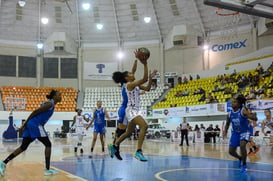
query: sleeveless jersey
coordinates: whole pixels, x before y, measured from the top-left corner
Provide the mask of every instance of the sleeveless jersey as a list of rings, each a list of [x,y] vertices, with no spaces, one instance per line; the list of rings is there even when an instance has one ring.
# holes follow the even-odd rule
[[[128,90],[126,85],[126,91],[128,99],[127,108],[137,110],[138,112],[140,105],[140,95],[139,97],[140,90],[138,86],[137,86],[131,91]]]
[[[94,125],[104,125],[104,127],[106,123],[105,122],[105,116],[104,109],[102,108],[98,109],[97,108],[94,112],[94,117],[95,115],[94,120]]]
[[[49,119],[52,115],[54,111],[55,106],[54,104],[54,100],[52,99],[47,101],[46,101],[41,104],[41,108],[45,103],[50,102],[52,103],[52,107],[46,111],[43,112],[30,119],[29,122],[32,122],[32,120],[34,124],[40,125],[44,126]]]
[[[76,119],[75,126],[78,127],[84,127],[85,125],[85,121],[82,115],[78,116],[80,115],[76,115]]]
[[[249,126],[249,122],[247,118],[248,117],[243,116],[242,112],[242,108],[237,111],[235,112],[234,113],[233,108],[231,111],[229,115],[229,119],[232,124],[232,132],[235,133],[243,133],[248,132]]]
[[[271,120],[266,120],[265,118],[264,122],[265,126],[269,128],[271,130],[273,130],[273,118],[269,119]]]
[[[126,107],[128,102],[128,96],[127,96],[125,84],[123,84],[122,87],[122,92],[121,90],[122,98],[122,102],[121,106],[124,107]]]

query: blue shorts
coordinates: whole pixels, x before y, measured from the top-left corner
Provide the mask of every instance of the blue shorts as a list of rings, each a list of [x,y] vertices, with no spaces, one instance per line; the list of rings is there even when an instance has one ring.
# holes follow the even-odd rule
[[[94,127],[94,132],[96,133],[105,134],[106,131],[105,126],[106,125],[95,124]]]
[[[26,126],[23,132],[23,133],[22,137],[31,138],[31,139],[35,139],[39,137],[48,137],[48,135],[44,127],[45,126],[39,125],[38,125],[34,122],[33,121],[29,121]]]
[[[250,132],[244,132],[246,133],[242,133],[241,132],[240,137],[241,142],[243,140],[248,142],[252,141],[250,140],[251,134]],[[253,135],[253,134],[252,133],[252,135]]]
[[[118,123],[126,125],[128,124],[128,121],[126,117],[126,107],[122,106],[121,106],[118,111],[118,115],[119,119],[118,118]]]
[[[253,126],[250,125],[249,128],[250,136],[253,136]]]
[[[230,142],[229,146],[232,147],[236,147],[240,146],[240,133],[232,133],[231,135]]]

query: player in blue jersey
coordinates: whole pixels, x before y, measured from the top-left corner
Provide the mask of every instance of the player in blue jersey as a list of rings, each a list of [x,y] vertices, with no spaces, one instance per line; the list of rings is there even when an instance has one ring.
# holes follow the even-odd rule
[[[238,95],[237,98],[232,99],[232,109],[228,116],[227,117],[226,125],[225,126],[224,137],[226,137],[230,124],[232,124],[232,128],[230,141],[229,150],[229,154],[238,159],[239,159],[239,167],[241,167],[241,172],[245,172],[247,171],[246,160],[247,156],[246,145],[248,142],[250,138],[249,127],[249,119],[254,120],[252,121],[257,121],[256,113],[252,113],[247,109],[244,107],[246,100],[244,96],[242,95]],[[240,146],[241,155],[240,155],[236,152],[236,148],[238,147]]]
[[[30,144],[31,143],[36,139],[37,139],[41,142],[42,142],[45,147],[45,166],[44,175],[52,175],[57,173],[57,171],[50,168],[51,147],[51,143],[49,139],[46,131],[44,127],[44,126],[52,115],[54,111],[55,105],[59,102],[61,102],[62,96],[61,98],[61,93],[55,90],[52,90],[49,95],[46,96],[49,100],[41,104],[41,106],[37,109],[32,112],[28,118],[24,123],[20,129],[23,129],[23,140],[21,146],[8,156],[4,161],[0,161],[0,174],[4,176],[6,164],[11,160],[27,149]]]
[[[139,125],[141,131],[140,132],[138,141],[137,150],[134,156],[141,161],[147,161],[147,159],[143,156],[142,151],[142,147],[144,139],[148,126],[146,122],[140,114],[140,102],[139,95],[142,84],[146,83],[148,80],[148,70],[147,61],[148,57],[143,54],[141,55],[137,53],[139,52],[135,52],[136,56],[141,62],[144,66],[144,74],[142,79],[135,81],[135,79],[134,75],[130,72],[124,71],[126,72],[114,72],[112,77],[115,82],[118,83],[125,84],[126,92],[126,93],[128,97],[128,101],[125,113],[125,116],[128,121],[126,132],[119,137],[115,142],[114,145],[110,145],[109,148],[111,156],[112,157],[115,155],[118,159],[121,158],[120,155],[118,148],[119,144],[127,137],[130,135],[137,125]]]
[[[105,129],[106,123],[105,116],[107,119],[107,121],[110,121],[110,117],[109,117],[107,109],[102,107],[102,101],[100,100],[98,101],[97,102],[97,107],[93,113],[93,115],[91,121],[87,127],[86,129],[88,130],[88,129],[93,123],[94,121],[93,141],[92,139],[91,150],[91,157],[92,155],[97,138],[97,135],[100,134],[100,138],[102,147],[102,152],[104,152],[104,139],[106,131]]]

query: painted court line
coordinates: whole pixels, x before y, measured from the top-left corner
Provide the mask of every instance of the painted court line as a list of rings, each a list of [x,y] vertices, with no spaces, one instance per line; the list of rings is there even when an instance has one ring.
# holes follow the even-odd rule
[[[190,170],[239,170],[241,169],[229,168],[183,168],[179,169],[172,169],[159,172],[155,174],[155,178],[161,181],[169,181],[167,180],[162,178],[161,175],[167,173],[179,171]],[[248,169],[248,171],[258,172],[269,173],[273,174],[273,171],[257,170]]]

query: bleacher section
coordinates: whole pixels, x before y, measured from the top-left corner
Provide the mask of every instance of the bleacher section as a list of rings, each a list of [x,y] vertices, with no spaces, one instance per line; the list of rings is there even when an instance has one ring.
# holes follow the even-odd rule
[[[238,77],[244,76],[247,77],[250,75],[255,76],[258,74],[256,70],[249,70],[247,71],[239,72],[234,75],[229,74],[224,77],[228,78],[232,77],[231,81],[221,85],[220,81],[216,80],[220,77],[212,77],[189,81],[188,83],[177,84],[174,88],[169,91],[164,100],[153,106],[153,109],[167,108],[172,107],[178,107],[198,105],[204,104],[208,103],[206,99],[201,101],[202,94],[195,94],[193,93],[201,87],[205,92],[205,96],[207,99],[209,92],[216,102],[222,103],[227,101],[233,97],[233,95],[238,94],[241,90],[238,85],[239,85],[238,81]],[[233,93],[227,93],[223,90],[219,91],[213,91],[216,85],[221,88],[223,86],[230,89]],[[272,78],[268,77],[260,85],[271,82]],[[189,95],[185,96],[179,95],[179,91],[181,94],[187,90],[189,91]],[[245,92],[246,95],[249,90],[248,86]],[[244,88],[242,86],[242,91]]]
[[[108,111],[117,111],[119,107],[121,104],[122,99],[121,94],[121,88],[119,87],[86,87],[85,90],[84,100],[83,109],[85,111],[93,111],[93,109],[97,107],[97,101],[100,100],[103,102],[103,107],[107,108]],[[157,86],[157,88],[153,90],[147,91],[149,92],[144,92],[140,95],[141,103],[141,110],[145,109],[146,110],[148,106],[151,106],[153,102],[159,98],[167,87],[165,86]]]
[[[76,102],[78,91],[72,88],[63,88],[57,87],[59,88],[47,87],[34,87],[12,86],[2,86],[1,91],[2,98],[2,102],[5,108],[5,106],[7,97],[14,98],[25,98],[26,102],[25,107],[25,109],[18,109],[14,108],[18,111],[32,111],[37,108],[39,107],[42,102],[47,100],[45,95],[49,94],[52,89],[59,90],[62,94],[62,102],[58,103],[55,109],[55,111],[75,111],[76,106]],[[9,111],[11,109],[5,109],[5,111]]]

